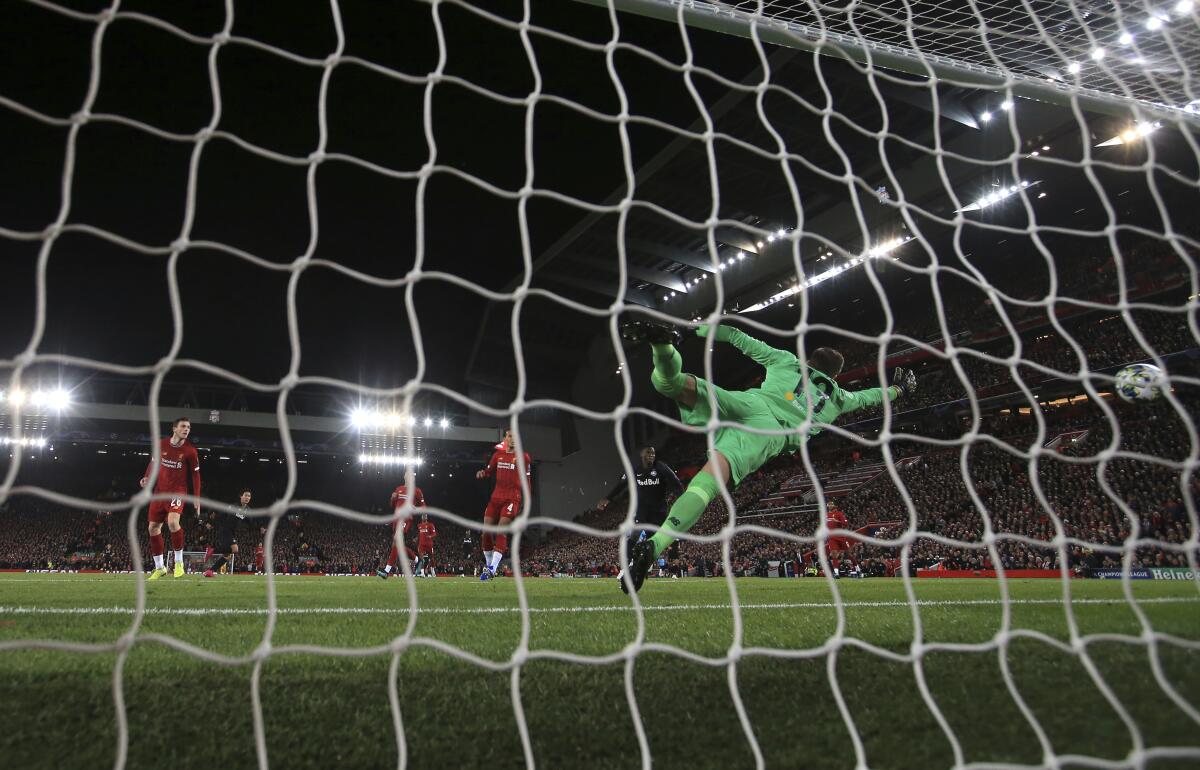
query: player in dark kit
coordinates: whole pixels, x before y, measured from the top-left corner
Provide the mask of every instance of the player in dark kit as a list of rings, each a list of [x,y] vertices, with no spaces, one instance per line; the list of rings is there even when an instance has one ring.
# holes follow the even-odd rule
[[[666,519],[667,509],[665,504],[668,491],[677,496],[683,493],[684,487],[672,469],[661,461],[657,461],[655,446],[646,446],[641,449],[639,464],[635,465],[636,498],[635,523],[647,525],[661,526]],[[608,505],[628,493],[629,486],[625,474],[621,480],[597,505],[598,510],[605,510]],[[647,532],[642,530],[631,535],[631,546],[647,538]],[[678,542],[670,546],[669,558],[678,558]]]
[[[165,545],[161,530],[164,520],[170,532],[175,561],[173,575],[177,578],[184,575],[183,554],[185,539],[183,530],[179,522],[184,505],[182,497],[188,494],[188,480],[191,480],[192,494],[199,497],[201,490],[198,453],[194,445],[188,442],[191,426],[188,418],[178,418],[173,423],[171,436],[160,440],[160,466],[153,492],[171,494],[169,500],[156,500],[150,503],[148,532],[155,568],[148,579],[155,580],[166,574],[164,557]],[[141,488],[148,483],[153,467],[153,458],[140,481]],[[195,513],[200,517],[200,510],[197,504]]]
[[[384,567],[377,570],[377,575],[384,579],[388,578],[395,568],[399,555],[398,545],[403,545],[410,564],[415,563],[416,554],[404,543],[412,524],[411,513],[402,519],[395,519],[392,523],[392,544],[387,561]],[[391,506],[394,512],[404,506],[409,497],[409,493],[405,485],[399,485],[393,492],[390,499]],[[420,508],[425,506],[423,494],[419,487],[414,487],[411,496],[413,508]],[[398,540],[397,529],[402,524],[403,528]]]
[[[418,557],[417,574],[422,577],[434,577],[435,573],[432,563],[432,558],[437,531],[433,522],[429,520],[428,514],[423,513],[417,526],[418,534],[418,545],[417,549]]]
[[[497,446],[486,468],[479,470],[475,476],[479,479],[495,476],[495,486],[483,517],[484,523],[491,525],[498,524],[505,526],[522,511],[522,471],[527,487],[530,483],[531,469],[531,459],[528,453],[523,453],[523,469],[514,449],[512,430],[506,429],[503,434],[502,442]],[[493,536],[492,532],[484,531],[481,538],[485,562],[479,578],[485,581],[496,576],[499,566],[507,549],[507,537],[503,533]]]
[[[233,513],[227,513],[220,511],[214,511],[215,520],[211,523],[213,538],[213,553],[217,558],[209,564],[203,574],[206,578],[210,578],[228,563],[230,556],[238,553],[238,546],[236,538],[236,531],[238,524],[246,518],[252,496],[251,490],[247,488],[242,490],[239,496],[239,509]]]

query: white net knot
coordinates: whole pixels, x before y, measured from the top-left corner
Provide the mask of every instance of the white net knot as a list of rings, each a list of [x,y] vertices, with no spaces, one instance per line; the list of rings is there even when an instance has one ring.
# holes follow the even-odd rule
[[[326,69],[330,69],[339,64],[342,58],[340,54],[332,53],[324,59],[323,65]]]
[[[309,164],[319,164],[325,160],[327,156],[325,152],[321,150],[316,150],[309,154],[308,159]]]
[[[252,653],[251,658],[256,661],[263,661],[269,658],[272,650],[272,646],[269,640],[264,639]]]
[[[85,124],[91,119],[91,114],[87,109],[74,112],[70,118],[70,122],[74,125],[80,125]]]
[[[189,248],[190,242],[186,237],[180,237],[170,243],[170,248],[172,252],[181,253]]]
[[[205,126],[196,132],[194,136],[196,142],[201,143],[207,142],[213,137],[214,131],[211,127]]]
[[[220,46],[229,43],[231,39],[231,35],[226,31],[221,31],[213,36],[212,39],[214,45]]]
[[[42,240],[48,240],[57,238],[61,234],[62,226],[57,223],[53,223],[44,228],[41,236]]]

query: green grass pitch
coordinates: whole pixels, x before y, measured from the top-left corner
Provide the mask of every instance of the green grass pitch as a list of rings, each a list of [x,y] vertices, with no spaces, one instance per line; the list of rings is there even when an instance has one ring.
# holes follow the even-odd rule
[[[538,657],[545,651],[616,657],[636,641],[639,618],[613,580],[527,580],[528,624],[524,631],[515,582],[443,578],[414,582],[419,607],[411,643],[400,651],[395,667],[408,762],[413,768],[524,767],[525,760],[512,699],[511,669],[491,670],[446,653],[438,643],[505,665],[527,636],[529,657],[519,669],[520,698],[537,767],[640,768],[641,756],[625,694],[625,660],[588,664]],[[1200,726],[1157,684],[1140,622],[1116,581],[1073,581],[1071,613],[1079,635],[1114,635],[1088,641],[1085,659],[1027,630],[1070,644],[1071,633],[1059,580],[1010,580],[1010,629],[1005,654],[993,649],[926,650],[919,663],[929,693],[961,747],[963,763],[1043,764],[1044,748],[1005,685],[1005,669],[1063,767],[1082,767],[1071,755],[1123,762],[1140,740],[1149,768],[1200,767]],[[952,745],[922,696],[914,662],[883,657],[864,644],[903,656],[911,653],[917,627],[901,580],[839,581],[836,588],[844,607],[844,636],[864,642],[826,646],[838,629],[835,598],[825,580],[738,579],[743,652],[732,675],[768,767],[851,768],[857,763],[851,731],[841,716],[831,684],[832,671],[870,768],[943,768],[956,763]],[[409,594],[399,579],[283,577],[275,580],[278,608],[259,682],[268,762],[277,767],[396,767],[399,756],[388,692],[392,642],[407,630]],[[0,575],[0,767],[112,767],[120,743],[112,685],[120,656],[113,644],[131,630],[137,591],[133,575]],[[146,609],[119,672],[128,720],[128,768],[236,768],[257,766],[251,689],[254,662],[216,663],[164,644],[163,635],[223,656],[251,656],[268,633],[266,578],[243,576],[211,579],[190,576],[146,583]],[[752,767],[755,760],[734,709],[728,665],[707,665],[660,648],[671,644],[691,655],[720,659],[735,642],[734,612],[725,579],[650,580],[643,592],[646,649],[637,656],[631,678],[655,767]],[[1131,586],[1152,629],[1184,641],[1156,645],[1162,673],[1194,711],[1200,710],[1200,594],[1192,584],[1144,581]],[[997,639],[1004,619],[998,582],[987,580],[915,580],[922,642],[985,645]],[[23,646],[21,639],[102,645],[97,653]],[[1128,714],[1132,730],[1095,684],[1088,662]],[[807,657],[787,659],[766,652],[807,650]],[[323,654],[337,647],[354,655]]]

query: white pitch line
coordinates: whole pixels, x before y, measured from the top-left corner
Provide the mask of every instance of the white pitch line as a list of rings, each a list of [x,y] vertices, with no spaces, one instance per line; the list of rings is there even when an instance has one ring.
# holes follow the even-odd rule
[[[0,615],[134,615],[135,609],[126,607],[64,607],[0,606]],[[143,611],[148,615],[185,616],[265,616],[271,613],[265,608],[194,608],[150,607]],[[280,615],[373,615],[408,614],[409,608],[336,607],[296,608],[280,607],[275,612]],[[496,607],[462,608],[435,607],[418,609],[419,614],[454,615],[520,614],[521,607]],[[531,614],[557,613],[634,612],[634,607],[625,605],[605,606],[573,606],[529,608]],[[802,603],[772,603],[740,604],[743,610],[831,609],[839,605],[832,602],[806,602]],[[731,610],[731,603],[642,606],[647,612]],[[924,607],[1000,606],[1003,602],[997,599],[971,600],[919,600],[916,605]],[[882,608],[911,606],[906,600],[842,602],[844,608]],[[1199,597],[1156,597],[1139,600],[1138,605],[1159,604],[1200,603]],[[1126,599],[1073,599],[1071,605],[1127,605]],[[1057,599],[1009,599],[1009,605],[1057,605],[1063,603]]]

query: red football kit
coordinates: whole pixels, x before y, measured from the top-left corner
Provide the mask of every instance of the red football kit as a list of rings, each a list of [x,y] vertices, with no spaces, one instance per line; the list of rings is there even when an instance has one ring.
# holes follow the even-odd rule
[[[418,554],[424,556],[432,554],[434,540],[437,534],[435,525],[430,521],[424,521],[418,524]]]
[[[826,519],[826,525],[831,530],[835,529],[850,530],[847,518],[842,511],[835,509],[829,509]],[[827,550],[830,552],[837,552],[849,550],[853,544],[853,539],[845,536],[830,536],[827,543]]]
[[[521,471],[518,464],[516,452],[511,450],[507,451],[501,446],[496,449],[484,472],[485,477],[496,477],[495,487],[484,513],[484,519],[513,518],[521,513],[522,503]],[[525,480],[528,486],[531,478],[531,458],[527,452],[523,454]]]
[[[405,504],[410,497],[405,485],[399,485],[393,492],[390,499],[390,504],[393,511]],[[414,487],[411,497],[413,507],[418,508],[425,507],[425,502],[422,491],[419,487]],[[403,534],[406,535],[409,533],[413,520],[411,516],[403,520]],[[393,534],[399,522],[398,520],[393,522]]]
[[[161,523],[165,521],[168,513],[181,513],[184,505],[182,497],[188,493],[188,480],[190,475],[192,490],[192,494],[198,497],[201,493],[201,485],[198,453],[194,445],[186,441],[178,447],[173,445],[170,438],[163,438],[160,442],[160,470],[154,487],[152,491],[156,493],[174,493],[180,496],[169,500],[157,500],[151,503],[149,514],[150,522]],[[149,478],[153,465],[153,458],[145,470],[144,478]]]

